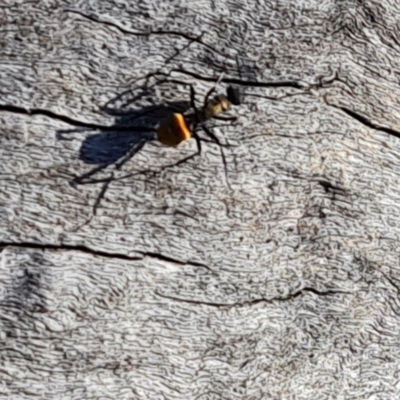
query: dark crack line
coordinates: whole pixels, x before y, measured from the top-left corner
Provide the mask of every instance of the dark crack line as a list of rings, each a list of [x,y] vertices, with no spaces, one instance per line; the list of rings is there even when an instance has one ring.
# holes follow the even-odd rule
[[[301,289],[293,294],[283,298],[279,298],[276,300],[286,300],[290,299],[295,298],[301,295],[305,292],[310,292],[318,296],[325,297],[325,296],[329,296],[337,294],[353,294],[354,292],[343,291],[339,290],[333,290],[321,291],[311,287],[306,287]]]
[[[252,306],[253,305],[261,303],[273,304],[274,302],[278,301],[278,302],[291,300],[298,297],[302,295],[306,292],[310,292],[322,297],[334,295],[339,294],[353,294],[353,292],[327,290],[329,291],[320,291],[314,288],[303,288],[297,292],[289,295],[285,297],[278,297],[269,299],[263,298],[246,301],[239,303],[220,303],[208,302],[192,300],[171,296],[165,295],[157,291],[156,290],[155,294],[163,298],[171,300],[190,304],[199,305],[204,305],[218,308],[221,307],[234,307],[248,305]]]
[[[300,92],[288,94],[277,97],[266,96],[249,92],[246,92],[246,97],[250,97],[259,98],[265,99],[273,101],[280,101],[287,98],[299,96],[303,95],[308,96],[314,96],[312,93],[308,92]]]
[[[41,109],[28,109],[21,107],[10,105],[0,104],[0,111],[3,111],[17,114],[26,115],[41,115],[49,117],[49,118],[61,121],[73,126],[106,131],[118,131],[141,132],[152,132],[155,130],[152,128],[143,127],[123,126],[116,126],[102,125],[90,123],[85,122],[74,119],[67,116],[58,114],[53,112],[49,110]]]
[[[400,132],[397,131],[386,127],[381,126],[371,121],[364,116],[359,114],[352,110],[344,106],[341,106],[333,104],[328,102],[324,96],[325,103],[329,106],[333,107],[342,111],[354,119],[355,119],[362,124],[369,128],[386,133],[395,137],[400,138]]]
[[[246,303],[225,303],[227,304],[220,303],[216,303],[200,301],[186,299],[172,296],[165,295],[155,290],[155,294],[165,299],[176,301],[189,304],[200,305],[204,305],[214,307],[232,307],[245,304]]]
[[[61,250],[82,252],[84,253],[107,258],[112,258],[130,261],[135,261],[144,259],[142,258],[144,257],[130,256],[119,253],[114,253],[98,250],[91,249],[91,248],[84,245],[78,245],[56,244],[43,244],[31,242],[0,242],[0,248],[10,247],[14,247],[27,249],[50,250]]]
[[[75,251],[102,257],[130,261],[135,261],[142,260],[147,257],[154,259],[183,266],[189,266],[206,268],[208,270],[212,271],[211,268],[204,264],[198,262],[188,261],[183,261],[154,252],[134,251],[136,254],[140,254],[140,257],[136,256],[130,256],[119,253],[115,253],[92,249],[84,245],[51,244],[43,244],[31,242],[0,242],[0,252],[7,247],[13,247],[26,249],[51,250],[56,250]]]
[[[183,32],[171,30],[158,30],[154,31],[150,30],[144,32],[136,31],[132,31],[128,29],[122,27],[110,21],[102,20],[96,17],[85,14],[78,10],[68,9],[64,9],[64,12],[68,12],[76,14],[80,16],[93,22],[103,24],[107,26],[112,27],[124,34],[142,37],[148,37],[152,35],[169,36],[176,36],[181,37],[191,42],[196,42],[201,45],[219,54],[223,54],[213,47],[201,41],[201,37],[203,36],[204,32],[202,32],[199,36],[195,37]]]
[[[179,55],[185,50],[187,50],[194,42],[198,42],[198,40],[200,40],[204,33],[202,32],[198,37],[192,40],[191,40],[181,48],[179,48],[175,49],[175,53],[169,57],[164,61],[164,66],[165,66],[170,63]]]
[[[297,89],[302,89],[304,90],[307,85],[301,84],[295,81],[269,82],[265,82],[245,80],[234,78],[223,78],[220,82],[242,86],[267,88],[274,87],[289,87]],[[191,71],[188,71],[182,68],[177,69],[172,69],[171,72],[179,73],[190,76],[199,80],[210,82],[215,82],[216,78],[214,77],[206,77]]]
[[[144,257],[148,257],[158,259],[158,260],[183,266],[187,266],[200,267],[204,268],[210,271],[212,271],[212,269],[208,266],[202,263],[191,261],[183,261],[167,256],[157,253],[152,252],[148,252],[134,251],[139,254],[140,254]]]

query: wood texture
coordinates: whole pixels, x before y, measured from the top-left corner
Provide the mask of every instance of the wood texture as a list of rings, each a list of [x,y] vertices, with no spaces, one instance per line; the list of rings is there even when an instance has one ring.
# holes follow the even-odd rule
[[[399,7],[396,1],[369,0],[291,1],[114,1],[78,2],[53,0],[36,2],[3,0],[0,10],[0,358],[0,399],[246,399],[399,399],[400,347],[400,267],[399,263],[400,201]],[[198,106],[223,71],[225,75],[216,92],[223,92],[229,83],[240,87],[245,96],[242,106],[231,108],[237,122],[208,121],[222,148],[201,131],[202,153],[182,163],[177,163],[197,150],[193,139],[171,149],[153,140],[156,126],[171,113],[188,109],[190,83],[196,88]]]

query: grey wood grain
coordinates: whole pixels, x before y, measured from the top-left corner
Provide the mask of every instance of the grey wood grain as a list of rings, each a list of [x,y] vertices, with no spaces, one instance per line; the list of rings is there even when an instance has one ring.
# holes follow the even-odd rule
[[[6,2],[0,6],[0,264],[0,399],[393,399],[399,398],[400,267],[399,262],[400,91],[398,61],[400,52],[399,5],[392,1],[257,1],[137,2],[115,1],[79,2],[50,0]],[[200,129],[202,153],[183,163],[178,162],[197,151],[195,139],[171,149],[155,141],[154,132],[162,119],[189,108],[189,84],[196,88],[198,107],[223,71],[225,75],[216,90],[222,93],[230,83],[242,89],[244,102],[229,113],[238,117],[235,122],[207,121],[223,146],[226,168],[219,147]]]

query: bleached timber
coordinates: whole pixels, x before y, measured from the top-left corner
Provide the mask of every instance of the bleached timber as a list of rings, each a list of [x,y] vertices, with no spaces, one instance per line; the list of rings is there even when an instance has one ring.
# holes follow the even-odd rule
[[[81,2],[46,0],[36,2],[3,0],[0,6],[0,399],[227,399],[399,399],[400,339],[400,158],[399,5],[390,0],[270,1],[113,1]],[[215,122],[213,130],[224,146],[228,172],[226,176],[219,147],[211,141],[203,142],[201,155],[177,166],[172,165],[197,150],[192,140],[170,149],[151,139],[158,122],[171,112],[184,109],[189,100],[189,83],[196,87],[198,103],[224,70],[224,80],[217,90],[224,91],[229,80],[244,90],[244,104],[234,110],[239,119],[233,123]]]

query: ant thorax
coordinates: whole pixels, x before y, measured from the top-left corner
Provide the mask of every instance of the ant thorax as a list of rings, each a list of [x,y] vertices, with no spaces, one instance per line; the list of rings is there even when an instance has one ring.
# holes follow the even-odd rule
[[[225,112],[230,109],[231,103],[225,95],[221,94],[216,96],[206,105],[204,112],[205,115],[205,119],[208,119]]]
[[[229,110],[231,106],[231,102],[225,94],[219,94],[207,102],[203,108],[194,110],[192,109],[187,113],[185,113],[185,118],[190,124],[195,123],[203,123],[203,122]]]

